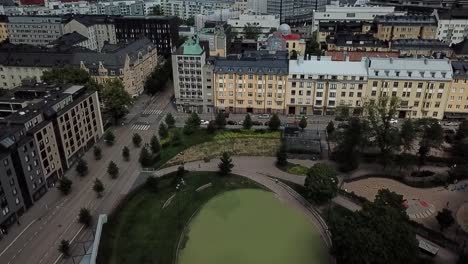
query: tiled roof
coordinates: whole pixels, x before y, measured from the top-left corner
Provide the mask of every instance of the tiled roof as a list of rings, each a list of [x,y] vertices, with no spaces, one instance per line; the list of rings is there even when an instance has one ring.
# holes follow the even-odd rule
[[[281,36],[287,41],[290,40],[300,40],[301,38],[299,34],[296,34],[292,33],[290,34]]]

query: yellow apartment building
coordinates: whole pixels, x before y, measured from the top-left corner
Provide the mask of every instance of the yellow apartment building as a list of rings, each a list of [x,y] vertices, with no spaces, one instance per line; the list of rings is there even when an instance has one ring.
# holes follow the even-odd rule
[[[445,111],[445,118],[452,119],[457,119],[466,118],[468,115],[468,62],[464,61],[452,61],[453,75],[453,79],[452,84],[447,97],[447,101]]]
[[[374,35],[377,39],[385,41],[390,41],[400,39],[435,39],[437,34],[437,19],[433,16],[396,16],[389,15],[385,16],[380,16],[376,17],[374,21],[377,27],[377,31]]]

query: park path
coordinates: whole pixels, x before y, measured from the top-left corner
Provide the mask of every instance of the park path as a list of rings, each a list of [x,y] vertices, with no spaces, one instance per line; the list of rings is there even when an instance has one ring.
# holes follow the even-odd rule
[[[276,193],[279,199],[303,212],[312,222],[320,233],[322,239],[327,247],[331,245],[328,228],[322,218],[311,204],[306,201],[296,192],[286,185],[276,183],[271,177],[286,180],[298,184],[303,185],[305,180],[305,176],[294,175],[280,170],[275,166],[276,157],[255,157],[241,156],[239,157],[231,157],[234,165],[232,173],[246,177],[263,185]],[[189,162],[184,165],[185,169],[191,171],[218,171],[218,167],[219,159],[213,159],[208,162],[201,161]],[[440,249],[435,259],[435,263],[455,263],[457,258],[455,253],[439,245]],[[361,209],[360,205],[341,195],[339,195],[332,200],[336,204],[342,206],[352,211],[357,211]],[[359,169],[351,173],[358,177],[357,175],[382,175],[383,171],[381,166],[373,166],[370,164],[363,170]],[[289,159],[288,161],[295,164],[300,164],[304,166],[309,167],[322,161],[303,160]],[[178,166],[172,166],[156,171],[155,175],[159,177],[177,170]]]

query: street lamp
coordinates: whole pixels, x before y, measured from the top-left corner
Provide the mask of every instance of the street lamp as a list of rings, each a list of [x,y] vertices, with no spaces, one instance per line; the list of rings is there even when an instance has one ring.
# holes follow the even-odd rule
[[[179,197],[176,197],[177,207],[177,230],[180,230],[181,226],[180,219],[180,204]],[[185,182],[183,178],[181,178],[179,183],[177,183],[176,188],[176,196],[179,196],[179,194],[181,195],[182,188],[185,184]]]

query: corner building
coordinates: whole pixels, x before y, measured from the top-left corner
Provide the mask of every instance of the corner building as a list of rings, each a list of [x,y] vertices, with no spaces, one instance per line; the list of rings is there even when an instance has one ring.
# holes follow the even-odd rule
[[[235,55],[224,58],[216,58],[214,62],[214,79],[213,83],[215,88],[214,99],[216,111],[235,113],[276,113],[285,114],[285,101],[286,85],[288,74],[288,55],[287,51],[268,52],[269,51],[255,51],[251,52],[245,52],[244,55]]]

